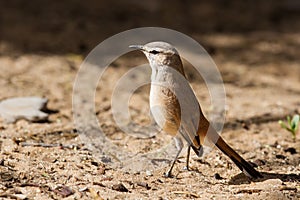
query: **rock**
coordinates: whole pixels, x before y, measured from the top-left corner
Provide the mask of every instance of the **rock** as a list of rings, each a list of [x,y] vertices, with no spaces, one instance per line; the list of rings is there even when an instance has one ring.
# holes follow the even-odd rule
[[[13,123],[20,119],[26,119],[26,120],[34,122],[47,120],[48,116],[48,114],[44,112],[40,111],[47,108],[46,107],[48,100],[49,99],[37,97],[18,97],[16,98],[12,98],[4,100],[0,102],[0,116],[8,123]]]

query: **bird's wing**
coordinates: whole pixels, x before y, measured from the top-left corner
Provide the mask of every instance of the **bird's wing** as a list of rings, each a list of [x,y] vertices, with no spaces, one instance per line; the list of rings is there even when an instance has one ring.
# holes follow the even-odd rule
[[[178,75],[179,76],[175,76],[173,91],[177,98],[181,113],[180,120],[181,118],[180,128],[179,130],[181,135],[186,139],[189,144],[197,148],[200,148],[201,146],[198,135],[199,123],[201,117],[205,118],[204,117],[197,99],[191,87],[185,77],[181,75],[182,76]]]

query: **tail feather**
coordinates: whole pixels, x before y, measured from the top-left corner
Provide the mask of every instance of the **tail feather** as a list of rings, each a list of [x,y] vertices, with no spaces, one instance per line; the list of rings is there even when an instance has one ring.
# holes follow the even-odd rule
[[[191,146],[193,150],[198,157],[201,157],[203,154],[203,147],[201,146],[198,148],[196,148],[196,147],[192,145],[193,146]]]
[[[242,172],[247,176],[251,178],[262,178],[262,175],[257,171],[246,161],[236,152],[220,137],[219,137],[216,143],[216,146],[233,161]]]

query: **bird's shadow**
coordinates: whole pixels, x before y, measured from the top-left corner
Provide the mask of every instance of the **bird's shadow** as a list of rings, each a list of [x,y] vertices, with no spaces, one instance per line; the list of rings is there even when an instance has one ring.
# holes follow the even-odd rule
[[[269,179],[279,179],[284,182],[300,182],[300,174],[293,174],[295,173],[289,174],[270,173],[265,172],[261,172],[261,176],[262,174],[263,178],[254,179],[250,179],[247,177],[242,173],[239,174],[235,176],[230,179],[229,184],[234,185],[249,184],[247,183],[254,182],[262,182]]]

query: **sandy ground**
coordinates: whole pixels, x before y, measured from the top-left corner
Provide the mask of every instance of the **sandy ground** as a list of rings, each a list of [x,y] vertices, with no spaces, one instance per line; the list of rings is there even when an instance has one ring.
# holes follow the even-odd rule
[[[227,100],[225,125],[222,135],[229,144],[248,160],[256,164],[259,171],[263,174],[264,178],[253,181],[247,179],[229,159],[216,149],[202,159],[192,155],[190,171],[183,170],[185,163],[185,153],[179,158],[174,170],[174,178],[166,178],[162,175],[168,168],[168,166],[149,172],[143,171],[133,174],[115,169],[98,161],[97,156],[82,143],[73,124],[72,107],[72,92],[73,84],[83,58],[81,55],[73,54],[58,55],[42,54],[0,54],[0,85],[1,89],[0,100],[17,96],[41,96],[49,99],[48,107],[51,111],[48,122],[34,123],[21,120],[13,124],[6,124],[1,118],[0,125],[0,170],[0,199],[131,199],[275,199],[300,199],[300,136],[298,132],[296,141],[292,140],[291,134],[280,127],[277,121],[300,111],[299,99],[300,95],[300,62],[298,54],[300,47],[300,34],[257,32],[247,35],[232,34],[221,34],[194,36],[199,42],[203,41],[210,50],[224,80]],[[160,147],[163,142],[158,134],[153,137],[142,139],[124,135],[114,122],[111,112],[110,97],[115,81],[131,67],[145,62],[143,55],[138,53],[130,53],[116,60],[110,67],[99,84],[95,98],[97,115],[100,125],[107,136],[115,143],[133,151],[147,151]],[[130,112],[134,121],[141,124],[150,123],[148,100],[149,87],[145,86],[134,94],[129,104]],[[189,75],[190,80],[205,113],[209,115],[210,109],[209,98],[203,81]],[[58,147],[32,146],[24,146],[24,143],[63,144]],[[220,180],[215,174],[221,175]]]

